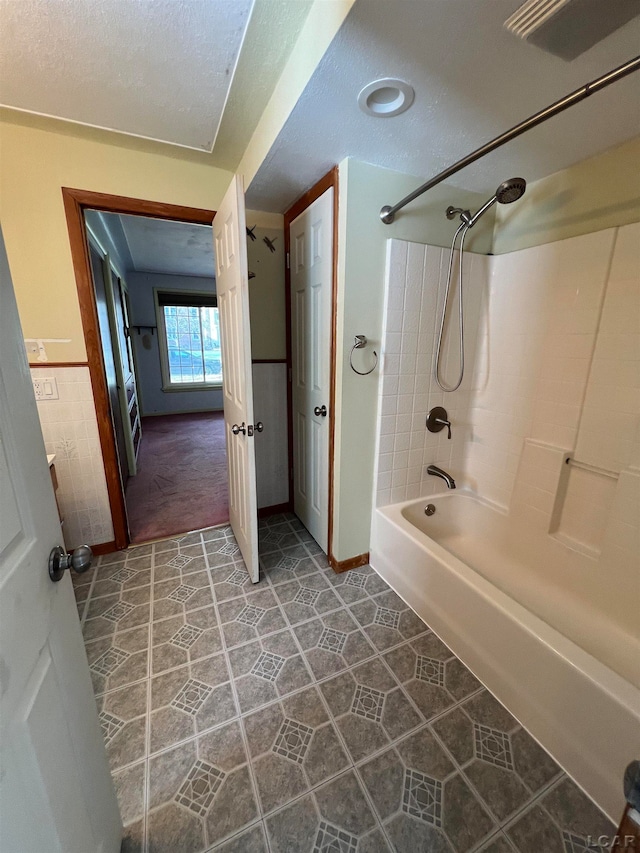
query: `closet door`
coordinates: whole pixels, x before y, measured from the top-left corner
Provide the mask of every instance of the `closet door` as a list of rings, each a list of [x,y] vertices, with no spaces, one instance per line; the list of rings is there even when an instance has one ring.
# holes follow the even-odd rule
[[[290,224],[290,269],[291,291],[293,426],[294,449],[294,510],[325,553],[328,548],[329,403],[330,387],[331,308],[333,264],[333,191],[331,187]]]

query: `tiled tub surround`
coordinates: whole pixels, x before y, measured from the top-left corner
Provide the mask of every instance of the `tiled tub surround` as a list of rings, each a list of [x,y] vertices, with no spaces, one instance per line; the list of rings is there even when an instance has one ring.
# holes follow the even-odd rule
[[[568,853],[587,848],[587,836],[611,835],[615,828],[513,718],[369,566],[337,576],[295,516],[280,516],[260,524],[261,578],[257,587],[251,584],[229,528],[217,528],[103,557],[89,574],[73,578],[96,695],[126,831],[123,852],[190,853],[216,848],[229,853],[314,853],[337,850],[351,853],[484,851],[490,853]]]
[[[446,249],[391,239],[388,243],[380,386],[378,453],[376,463],[376,505],[381,506],[440,491],[443,482],[426,474],[426,466],[434,462],[458,480],[464,477],[466,448],[472,435],[470,415],[472,401],[473,371],[469,366],[469,354],[475,352],[481,302],[489,287],[490,258],[466,251],[463,266],[463,277],[467,368],[460,389],[453,393],[444,393],[437,385],[433,376],[438,327],[444,299],[449,253]],[[451,298],[443,345],[442,372],[447,384],[454,384],[459,372],[457,327],[458,297],[457,278],[458,274],[456,251]],[[426,413],[435,406],[445,406],[452,424],[452,439],[448,439],[446,429],[434,434],[426,430]]]
[[[573,455],[580,461],[609,470],[615,475],[640,470],[640,222],[491,258],[465,253],[465,377],[459,391],[444,394],[434,381],[435,338],[444,295],[448,250],[395,240],[388,240],[386,301],[382,345],[377,466],[375,500],[377,507],[441,491],[442,482],[424,473],[430,461],[451,472],[456,481],[502,507],[514,509],[514,500],[534,524],[550,527],[554,509],[554,530],[588,551],[599,551],[606,536],[600,511],[612,502],[598,475],[568,473],[566,483],[567,507],[556,506],[557,476],[543,473],[554,465],[554,454]],[[457,375],[457,285],[450,306],[450,334],[445,339],[444,375],[450,383]],[[452,441],[446,439],[446,430],[433,434],[425,429],[426,413],[435,405],[445,405],[452,421]],[[596,524],[585,524],[585,510],[599,518]],[[588,493],[590,498],[576,499],[575,492]],[[637,522],[633,535],[640,536]]]
[[[37,406],[47,454],[56,454],[55,466],[59,485],[57,496],[64,519],[64,537],[67,548],[72,549],[84,543],[93,545],[112,541],[114,537],[96,415],[88,367],[44,367],[31,367],[32,378],[55,377],[60,399],[38,401]]]
[[[393,506],[373,512],[372,562],[425,617],[510,705],[612,814],[616,813],[623,737],[617,738],[615,725],[591,731],[603,719],[585,697],[582,732],[576,736],[569,712],[578,700],[557,671],[557,691],[547,689],[553,667],[545,674],[544,653],[516,665],[499,652],[517,648],[517,637],[489,636],[485,625],[497,626],[506,613],[528,635],[533,611],[554,627],[541,626],[540,637],[550,630],[557,637],[558,661],[582,658],[580,669],[601,693],[623,697],[620,707],[638,708],[638,691],[599,662],[604,661],[637,685],[637,603],[640,543],[640,223],[483,260],[470,256],[466,293],[466,377],[460,390],[443,396],[432,377],[435,344],[428,345],[441,308],[446,250],[389,240],[386,314],[383,350],[376,504]],[[402,519],[402,501],[443,491],[441,481],[423,475],[426,462],[435,462],[454,475],[459,487],[471,489],[487,504],[483,509],[513,532],[517,526],[535,559],[531,571],[500,539],[492,522],[475,531],[464,524],[437,544]],[[424,429],[424,415],[433,405],[444,405],[450,411],[454,438],[449,442],[444,431],[434,436]],[[537,670],[540,690],[518,704],[516,688],[529,683],[515,675],[524,669]],[[414,383],[411,421],[400,411],[402,394]],[[418,359],[402,353],[404,336],[413,348],[412,326],[418,325]],[[597,767],[599,753],[613,755],[618,750],[616,760]],[[474,588],[480,598],[465,609],[463,600]],[[445,361],[445,376],[456,377],[458,367]],[[596,660],[566,640],[556,628],[583,646]],[[444,629],[448,614],[456,623],[456,629]],[[566,465],[568,455],[587,466]],[[550,730],[564,716],[559,736]],[[550,548],[559,553],[554,560],[543,556]],[[457,608],[443,611],[454,598]],[[477,659],[484,648],[484,664]]]

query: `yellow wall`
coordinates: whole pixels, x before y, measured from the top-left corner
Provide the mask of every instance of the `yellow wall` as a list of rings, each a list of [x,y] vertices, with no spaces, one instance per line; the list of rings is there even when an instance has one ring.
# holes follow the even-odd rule
[[[630,141],[530,184],[523,198],[513,205],[496,205],[496,211],[493,253],[500,254],[630,223],[640,221],[640,136]]]
[[[28,338],[70,338],[69,344],[46,344],[49,361],[85,361],[86,354],[61,192],[63,186],[195,207],[217,209],[231,178],[231,172],[165,155],[139,151],[14,124],[4,124],[0,129],[0,214],[24,335]]]
[[[247,227],[255,229],[256,241],[247,240],[248,269],[256,276],[249,281],[249,295],[251,330],[251,344],[252,358],[258,360],[278,360],[286,358],[286,320],[285,299],[284,220],[283,215],[246,210]],[[272,253],[264,242],[265,235],[271,240],[276,251]]]

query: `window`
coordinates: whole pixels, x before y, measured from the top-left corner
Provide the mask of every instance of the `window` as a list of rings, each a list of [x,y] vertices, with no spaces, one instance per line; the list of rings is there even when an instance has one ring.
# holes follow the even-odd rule
[[[215,295],[189,292],[168,292],[156,291],[159,337],[164,390],[183,390],[206,386],[218,386],[222,384],[222,369],[217,301]]]

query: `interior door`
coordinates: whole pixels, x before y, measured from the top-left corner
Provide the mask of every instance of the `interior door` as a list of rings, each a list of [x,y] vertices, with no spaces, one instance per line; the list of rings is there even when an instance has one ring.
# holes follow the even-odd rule
[[[116,356],[116,368],[120,416],[122,421],[126,452],[126,462],[129,476],[135,476],[137,472],[137,451],[141,435],[140,419],[138,415],[136,383],[130,333],[127,302],[125,285],[114,269],[110,266],[110,277],[111,285],[108,292],[112,335]]]
[[[229,504],[230,522],[252,580],[256,584],[259,578],[256,474],[254,440],[252,370],[250,333],[248,277],[244,196],[241,178],[235,175],[213,222],[214,248],[216,264],[216,288],[219,312],[223,366],[223,398],[229,481]]]
[[[290,264],[292,343],[292,380],[294,459],[294,511],[326,553],[328,546],[329,402],[330,388],[331,308],[333,263],[333,189],[331,187],[290,224]]]
[[[120,850],[122,826],[103,742],[69,573],[53,584],[47,572],[50,549],[62,543],[61,532],[3,241],[0,234],[0,483],[0,850],[15,853],[115,853]]]
[[[90,262],[95,293],[99,327],[105,372],[110,404],[111,418],[115,434],[120,476],[123,489],[126,485],[129,475],[127,459],[127,447],[120,403],[118,375],[116,361],[118,357],[114,347],[111,330],[108,285],[110,270],[108,259],[98,252],[90,240],[89,246]]]

